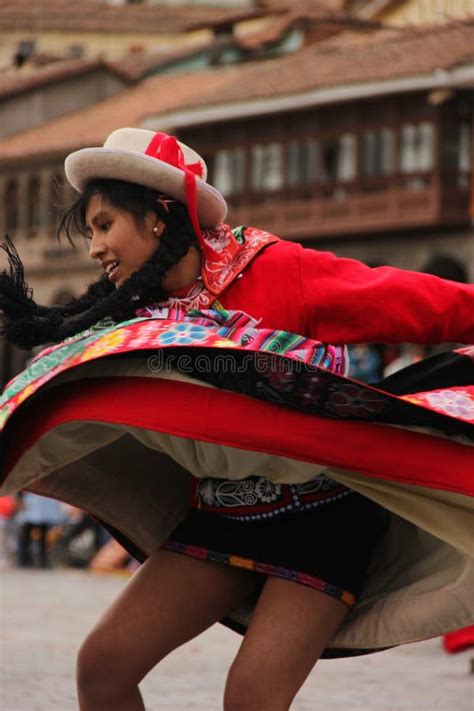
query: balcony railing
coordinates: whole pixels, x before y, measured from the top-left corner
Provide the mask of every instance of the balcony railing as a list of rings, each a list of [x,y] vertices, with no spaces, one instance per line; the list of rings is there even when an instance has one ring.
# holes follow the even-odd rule
[[[231,225],[242,224],[259,226],[288,238],[298,239],[345,235],[440,226],[458,226],[469,223],[469,194],[470,174],[442,174],[434,172],[414,174],[403,174],[359,180],[349,183],[322,185],[309,189],[248,195],[230,196],[228,221]]]
[[[258,226],[290,239],[311,239],[321,237],[340,237],[361,234],[435,227],[455,227],[470,224],[469,204],[471,173],[458,171],[429,172],[358,178],[350,182],[329,182],[264,192],[249,191],[227,197],[229,208],[228,222],[233,226],[241,224]],[[34,232],[24,229],[9,231],[18,244],[26,269],[49,269],[56,271],[74,263],[86,270],[90,264],[84,244],[78,239],[74,252],[65,239],[60,247],[50,228],[40,228]]]

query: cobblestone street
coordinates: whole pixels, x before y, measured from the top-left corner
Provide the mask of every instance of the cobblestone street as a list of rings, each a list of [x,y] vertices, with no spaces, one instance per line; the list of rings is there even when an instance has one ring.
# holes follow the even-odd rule
[[[74,680],[75,656],[81,640],[110,600],[127,581],[121,576],[103,576],[73,570],[39,571],[6,570],[1,572],[0,607],[1,658],[0,711],[73,711],[77,709]],[[360,658],[319,663],[292,706],[293,711],[351,711],[357,709],[368,711],[470,711],[474,708],[474,676],[468,673],[472,651],[450,656],[443,652],[438,639]],[[226,671],[239,643],[239,637],[219,624],[207,633],[172,655],[141,684],[147,711],[219,711]]]

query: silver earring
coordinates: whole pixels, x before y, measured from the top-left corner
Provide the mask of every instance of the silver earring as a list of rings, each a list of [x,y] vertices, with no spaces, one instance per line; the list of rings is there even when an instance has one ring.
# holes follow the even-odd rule
[[[156,225],[153,229],[153,232],[156,236],[158,233],[158,228]]]

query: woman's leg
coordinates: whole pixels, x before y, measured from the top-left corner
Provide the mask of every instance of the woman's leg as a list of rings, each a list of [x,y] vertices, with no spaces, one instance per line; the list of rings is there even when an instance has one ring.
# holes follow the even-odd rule
[[[250,572],[194,558],[170,551],[158,551],[138,570],[122,593],[106,612],[82,645],[78,658],[78,697],[81,711],[143,711],[144,707],[137,685],[155,665],[174,649],[203,632],[243,599],[254,589],[255,577]]]
[[[225,711],[287,711],[293,699],[348,612],[345,604],[315,589],[293,582],[270,576],[265,583],[248,630],[228,675],[224,704]]]

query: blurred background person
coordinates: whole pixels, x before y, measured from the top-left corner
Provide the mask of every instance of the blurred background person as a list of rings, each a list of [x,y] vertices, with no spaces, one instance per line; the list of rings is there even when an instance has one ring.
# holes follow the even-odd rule
[[[58,502],[38,495],[26,492],[21,492],[18,497],[17,504],[16,522],[18,526],[17,543],[17,561],[19,568],[35,567],[45,568],[49,567],[48,546],[47,534],[50,528],[61,524],[64,518]]]

